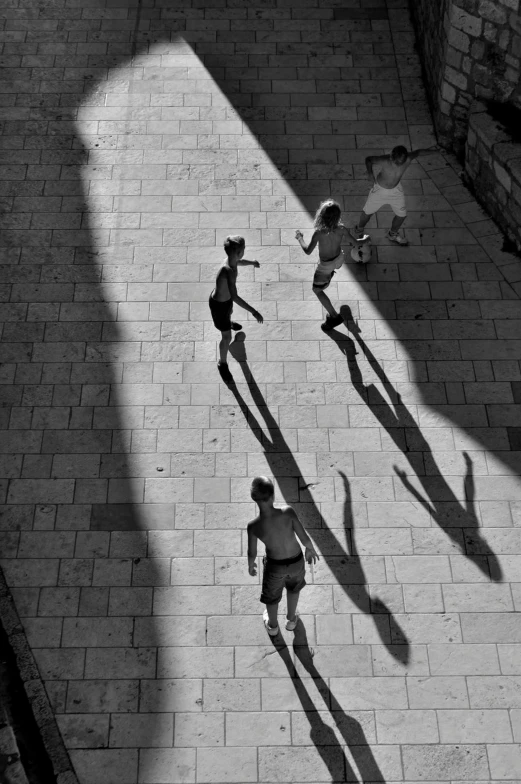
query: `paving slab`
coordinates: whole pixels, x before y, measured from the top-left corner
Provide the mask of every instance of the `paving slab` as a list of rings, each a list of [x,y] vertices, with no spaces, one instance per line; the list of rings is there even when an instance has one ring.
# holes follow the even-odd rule
[[[394,144],[426,148],[435,142],[406,0],[323,0],[131,2],[56,0],[46,5],[12,0],[0,20],[2,133],[0,137],[1,271],[0,547],[1,564],[75,773],[81,784],[380,782],[513,782],[519,780],[521,725],[521,564],[520,261],[503,249],[503,236],[465,187],[458,160],[440,150],[419,157],[402,180],[409,208],[406,249],[385,237],[393,215],[388,207],[371,219],[372,257],[368,265],[344,264],[328,290],[336,306],[348,306],[346,323],[327,335],[320,330],[322,309],[310,288],[316,255],[304,256],[294,237],[297,228],[308,238],[321,199],[337,198],[348,226],[354,225],[368,190],[364,158],[388,152]],[[262,624],[259,579],[247,575],[245,526],[255,513],[248,486],[259,473],[274,477],[278,502],[294,505],[322,558],[308,573],[298,629],[269,639]],[[244,325],[231,348],[233,383],[226,387],[217,371],[218,341],[207,303],[228,233],[246,239],[246,256],[261,266],[239,270],[239,293],[265,316],[262,326],[237,306],[235,317]]]

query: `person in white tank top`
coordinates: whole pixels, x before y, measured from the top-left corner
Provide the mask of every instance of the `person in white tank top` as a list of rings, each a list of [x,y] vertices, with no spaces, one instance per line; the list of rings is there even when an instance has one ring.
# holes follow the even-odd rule
[[[314,232],[310,241],[306,246],[302,232],[298,229],[295,235],[306,255],[310,255],[318,244],[319,262],[314,273],[312,289],[326,311],[327,315],[325,320],[321,327],[324,332],[328,332],[343,322],[342,316],[338,314],[325,291],[330,284],[333,276],[345,261],[341,245],[348,244],[355,247],[355,243],[348,230],[340,221],[341,215],[341,209],[338,203],[330,198],[320,204],[314,219]]]

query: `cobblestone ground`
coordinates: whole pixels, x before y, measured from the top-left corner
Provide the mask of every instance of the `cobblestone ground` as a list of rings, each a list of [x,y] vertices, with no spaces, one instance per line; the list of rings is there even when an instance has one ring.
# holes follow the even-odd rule
[[[1,286],[3,410],[2,563],[81,784],[153,784],[180,782],[518,782],[521,775],[521,485],[518,478],[521,450],[521,306],[514,287],[519,261],[501,251],[502,238],[462,184],[455,161],[437,152],[412,165],[406,174],[409,248],[393,247],[384,235],[392,214],[383,210],[372,223],[373,259],[368,266],[345,265],[330,288],[333,301],[349,306],[360,330],[321,333],[321,309],[310,288],[313,264],[293,239],[296,227],[309,232],[318,200],[334,195],[351,225],[366,197],[364,157],[401,143],[424,147],[434,143],[412,31],[403,0],[200,0],[131,2],[127,0],[5,0],[2,15],[2,255],[7,283]],[[255,511],[247,493],[253,475],[274,474],[279,500],[294,504],[322,555],[302,596],[300,626],[271,643],[261,622],[258,579],[247,576],[244,527]],[[216,373],[217,339],[206,302],[229,232],[246,236],[248,256],[262,265],[240,271],[240,293],[264,314],[264,326],[236,309],[245,326],[229,364],[237,384],[227,388]]]

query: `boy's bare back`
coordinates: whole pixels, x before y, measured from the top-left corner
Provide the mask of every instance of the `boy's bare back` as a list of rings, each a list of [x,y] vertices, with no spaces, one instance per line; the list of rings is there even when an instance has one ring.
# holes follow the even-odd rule
[[[300,553],[301,549],[295,534],[295,529],[302,528],[297,516],[291,506],[280,508],[272,507],[272,513],[268,514],[261,513],[253,521],[248,524],[248,533],[253,535],[263,542],[266,548],[266,556],[278,560],[292,558]]]

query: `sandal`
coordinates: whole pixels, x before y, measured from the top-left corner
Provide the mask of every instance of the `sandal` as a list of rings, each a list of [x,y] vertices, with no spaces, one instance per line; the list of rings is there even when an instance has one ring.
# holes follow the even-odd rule
[[[279,632],[278,624],[275,628],[270,626],[269,621],[268,611],[264,609],[263,617],[263,621],[268,634],[272,637],[276,636]]]

